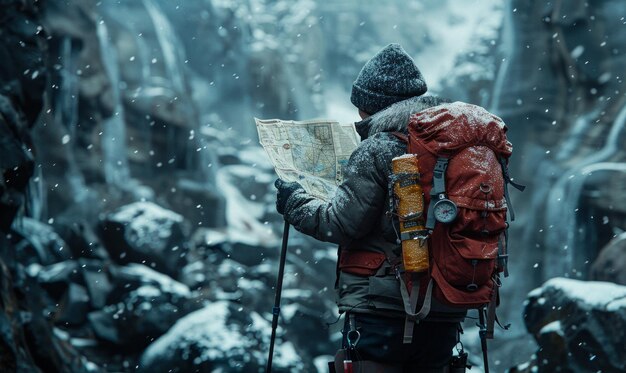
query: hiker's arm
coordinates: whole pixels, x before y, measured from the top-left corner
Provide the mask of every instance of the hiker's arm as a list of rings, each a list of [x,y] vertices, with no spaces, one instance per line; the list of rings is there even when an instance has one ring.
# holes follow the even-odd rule
[[[330,202],[325,202],[307,193],[303,189],[299,189],[292,193],[287,200],[285,207],[285,219],[298,230],[319,240],[343,244],[353,239],[357,239],[369,234],[372,227],[379,221],[385,201],[386,193],[386,175],[382,175],[379,170],[387,170],[376,163],[382,161],[373,142],[368,139],[362,142],[350,157],[344,176],[344,182],[339,186],[335,195]]]

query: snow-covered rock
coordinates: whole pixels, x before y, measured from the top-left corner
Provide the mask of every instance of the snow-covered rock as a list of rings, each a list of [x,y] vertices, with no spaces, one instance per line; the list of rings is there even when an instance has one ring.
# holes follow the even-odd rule
[[[147,348],[140,360],[139,372],[152,372],[159,371],[176,373],[189,372],[252,372],[261,371],[266,364],[271,328],[270,323],[255,312],[245,309],[227,301],[220,301],[211,304],[182,318],[164,335]],[[306,366],[291,343],[277,338],[274,352],[273,371],[278,372],[302,371]]]
[[[180,269],[184,263],[184,257],[186,253],[185,236],[182,216],[159,206],[151,202],[136,202],[122,207],[104,218],[100,224],[102,240],[105,246],[110,253],[113,260],[123,264],[131,262],[147,264],[174,277],[178,275]]]
[[[127,267],[112,267],[111,274],[115,287],[108,296],[107,305],[100,309],[96,309],[88,315],[90,326],[99,339],[123,347],[127,351],[138,352],[167,331],[179,318],[199,307],[195,302],[190,301],[192,294],[187,286],[172,279],[143,265],[130,263]]]
[[[626,371],[626,287],[606,282],[588,282],[562,278],[555,278],[548,281],[540,288],[534,290],[529,294],[524,313],[526,327],[533,334],[539,345],[536,362],[540,371],[550,372],[559,370],[577,372],[609,372]]]
[[[125,266],[117,267],[112,267],[112,274],[116,279],[117,285],[126,288],[132,287],[135,288],[145,285],[151,285],[160,288],[162,291],[174,294],[180,297],[190,297],[190,291],[187,286],[175,280],[168,276],[158,272],[142,264],[131,263]]]

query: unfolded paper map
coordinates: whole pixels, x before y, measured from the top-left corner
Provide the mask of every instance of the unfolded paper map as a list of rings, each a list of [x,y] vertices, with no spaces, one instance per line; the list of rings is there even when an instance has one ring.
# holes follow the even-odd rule
[[[344,169],[352,152],[359,144],[360,138],[355,129],[354,124],[340,124],[335,121],[326,120],[290,121],[274,119],[267,120],[255,119],[260,141],[274,166],[278,177],[286,181],[298,181],[308,193],[327,201],[334,195],[337,187],[343,180]]]

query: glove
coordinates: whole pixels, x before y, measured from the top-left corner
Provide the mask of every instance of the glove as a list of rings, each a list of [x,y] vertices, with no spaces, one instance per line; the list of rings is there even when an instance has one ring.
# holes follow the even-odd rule
[[[286,182],[278,178],[273,185],[277,188],[277,195],[276,208],[278,212],[282,215],[284,214],[287,201],[292,194],[299,189],[304,189],[298,182]]]

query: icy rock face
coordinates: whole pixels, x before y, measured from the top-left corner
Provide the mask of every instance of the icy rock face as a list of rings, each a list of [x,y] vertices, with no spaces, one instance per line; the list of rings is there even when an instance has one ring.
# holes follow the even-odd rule
[[[503,118],[509,128],[508,136],[516,146],[516,153],[532,161],[521,161],[514,155],[511,166],[512,175],[524,181],[533,192],[522,196],[526,208],[520,209],[519,220],[527,223],[513,224],[512,236],[523,235],[521,243],[530,249],[524,257],[524,268],[539,262],[541,271],[531,280],[535,286],[549,278],[565,275],[587,277],[589,268],[587,261],[592,260],[615,232],[624,230],[623,193],[616,192],[614,180],[624,173],[624,147],[620,146],[626,124],[626,112],[623,101],[610,98],[618,92],[623,92],[626,84],[621,77],[626,54],[622,46],[626,40],[623,26],[626,3],[613,0],[549,2],[533,2],[515,0],[506,3],[505,19],[503,23],[502,46],[505,54],[498,73],[491,110]],[[546,234],[536,235],[544,230]]]
[[[47,212],[56,218],[62,216],[68,220],[87,217],[93,222],[101,210],[133,200],[159,198],[161,204],[182,214],[200,204],[204,205],[204,214],[193,222],[219,226],[223,214],[221,196],[215,192],[211,164],[217,165],[212,154],[213,150],[200,134],[202,128],[197,106],[192,99],[191,77],[182,43],[170,20],[174,5],[168,15],[163,1],[152,0],[105,3],[78,1],[67,2],[52,0],[46,2],[41,24],[49,38],[47,44],[49,66],[54,65],[49,78],[50,109],[45,111],[42,119],[47,125],[37,127],[32,136],[48,190]],[[202,193],[201,187],[193,187],[193,196],[185,195],[177,184],[182,179],[214,191]],[[169,194],[174,187],[178,192],[172,201]],[[114,188],[103,190],[106,185]]]
[[[575,372],[614,372],[626,370],[626,287],[604,282],[587,282],[561,278],[555,278],[547,282],[540,288],[536,289],[530,293],[524,312],[524,316],[527,329],[533,334],[539,345],[535,364],[540,372],[568,371]]]
[[[43,292],[34,278],[27,274],[16,253],[39,249],[32,247],[34,240],[27,242],[25,231],[17,232],[11,227],[19,224],[25,212],[35,215],[40,212],[28,188],[35,171],[35,164],[30,131],[42,109],[45,84],[48,75],[44,63],[45,36],[40,27],[39,2],[15,0],[0,1],[0,107],[0,337],[0,370],[4,372],[40,372],[42,366],[48,371],[68,373],[89,371],[85,362],[68,343],[55,336],[44,311]],[[39,242],[42,256],[48,257],[48,250],[59,241],[46,235],[47,229],[42,236],[31,237]]]
[[[46,74],[42,62],[41,37],[37,35],[36,18],[37,11],[34,6],[23,6],[20,1],[3,1],[0,5],[0,28],[2,32],[0,40],[0,108],[0,229],[7,231],[20,209],[27,201],[26,189],[29,181],[34,172],[34,156],[30,149],[32,143],[29,130],[42,108],[45,76]],[[19,47],[21,53],[13,52]]]
[[[182,265],[186,250],[184,229],[182,216],[150,202],[137,202],[123,207],[109,215],[101,221],[100,228],[102,239],[113,260],[123,263],[133,262],[138,263],[145,263],[158,269],[176,278]]]
[[[271,328],[270,323],[253,311],[245,310],[225,301],[213,303],[180,319],[167,333],[147,348],[140,360],[139,372],[165,371],[174,373],[191,372],[248,372],[261,371],[265,365],[267,357],[266,347],[269,341]],[[300,358],[291,343],[278,339],[274,350],[273,371],[278,372],[302,371],[307,366]]]
[[[626,285],[626,232],[624,232],[616,237],[605,247],[601,250],[599,255],[591,267],[591,279],[598,281],[608,281],[623,285]]]

